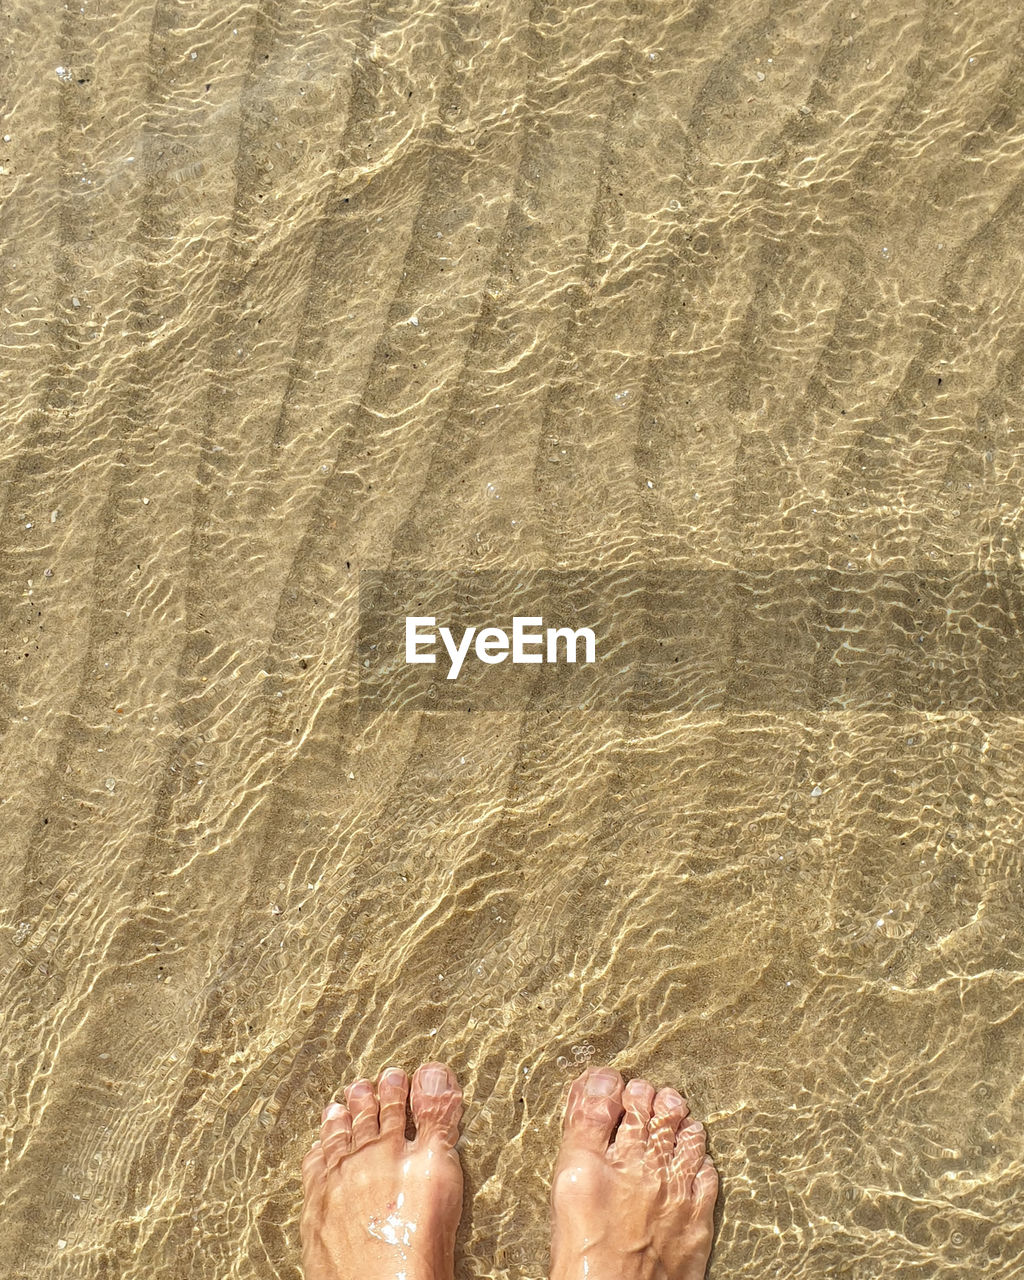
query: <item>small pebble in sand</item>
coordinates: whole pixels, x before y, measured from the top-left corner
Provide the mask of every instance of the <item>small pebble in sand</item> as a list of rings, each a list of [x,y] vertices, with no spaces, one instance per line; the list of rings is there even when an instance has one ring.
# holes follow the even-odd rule
[[[817,785],[812,788],[811,793],[811,797],[820,797],[822,794],[822,788]]]
[[[72,296],[72,306],[77,309],[81,306],[80,299],[76,296]]]

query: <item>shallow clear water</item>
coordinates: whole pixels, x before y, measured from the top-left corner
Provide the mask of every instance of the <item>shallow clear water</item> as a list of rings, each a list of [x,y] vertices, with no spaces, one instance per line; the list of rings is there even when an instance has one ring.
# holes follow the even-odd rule
[[[707,1125],[724,1182],[713,1277],[1011,1277],[1024,1265],[1020,1204],[1022,1092],[1021,714],[994,662],[1020,632],[1023,129],[1019,14],[1000,4],[540,4],[32,4],[17,0],[6,26],[2,152],[2,767],[5,891],[0,907],[4,1274],[23,1279],[297,1277],[298,1162],[330,1091],[347,1076],[443,1054],[469,1092],[459,1278],[544,1275],[547,1185],[564,1085],[585,1059],[684,1087]],[[733,696],[686,702],[535,700],[529,687],[467,712],[362,697],[357,584],[361,571],[512,569],[720,575],[729,623],[698,628],[687,649]],[[980,575],[986,584],[923,648],[967,655],[967,681],[940,698],[864,699],[797,697],[807,647],[744,648],[746,596],[727,571],[792,570],[783,617],[821,617],[821,565],[860,574],[861,600],[827,619],[830,637],[877,604],[914,650],[913,583]],[[610,586],[600,605],[628,633],[651,636],[652,595]]]

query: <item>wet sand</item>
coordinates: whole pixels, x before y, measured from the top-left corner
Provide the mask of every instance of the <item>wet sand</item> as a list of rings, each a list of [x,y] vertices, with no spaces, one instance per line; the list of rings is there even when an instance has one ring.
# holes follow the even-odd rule
[[[2,171],[2,810],[6,891],[0,904],[4,1276],[115,1280],[297,1276],[298,1164],[326,1099],[344,1077],[445,1054],[469,1095],[459,1278],[545,1275],[548,1179],[564,1085],[587,1059],[682,1087],[708,1126],[724,1189],[712,1277],[1007,1278],[1022,1266],[1021,715],[995,702],[809,709],[776,697],[696,710],[514,705],[456,713],[359,703],[357,583],[365,570],[849,568],[877,573],[991,573],[1006,586],[971,621],[997,638],[1019,631],[1024,213],[1021,29],[1006,5],[756,4],[475,4],[33,5],[18,0],[4,38]]]

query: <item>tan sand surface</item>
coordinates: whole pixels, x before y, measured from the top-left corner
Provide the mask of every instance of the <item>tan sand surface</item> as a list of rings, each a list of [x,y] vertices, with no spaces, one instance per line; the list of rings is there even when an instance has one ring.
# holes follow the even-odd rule
[[[987,600],[947,614],[942,644],[1010,645],[1019,634],[1024,344],[1024,66],[1020,10],[1004,3],[595,0],[595,4],[168,0],[14,0],[1,17],[0,695],[2,1275],[10,1280],[297,1280],[298,1163],[331,1090],[350,1075],[444,1054],[467,1084],[466,1207],[458,1280],[544,1276],[547,1190],[564,1086],[587,1059],[683,1087],[707,1124],[724,1183],[712,1276],[725,1280],[1008,1280],[1024,1271],[1023,1173],[1022,706],[980,677],[953,700],[806,704],[786,693],[797,666],[783,643],[746,679],[742,620],[700,642],[736,696],[693,707],[511,701],[456,711],[359,698],[358,581],[366,570],[724,571],[794,571],[830,565],[911,584],[981,573]],[[645,614],[625,587],[602,606],[642,629]]]

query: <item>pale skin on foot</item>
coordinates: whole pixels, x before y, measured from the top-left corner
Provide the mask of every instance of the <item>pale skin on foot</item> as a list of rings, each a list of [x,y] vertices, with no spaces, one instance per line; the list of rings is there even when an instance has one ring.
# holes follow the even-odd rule
[[[456,1149],[463,1094],[451,1069],[434,1061],[419,1068],[410,1082],[403,1070],[389,1067],[376,1081],[358,1080],[345,1089],[345,1103],[333,1103],[324,1110],[320,1135],[303,1161],[304,1202],[300,1227],[304,1280],[454,1280],[454,1242],[462,1207],[462,1174]],[[646,1080],[634,1079],[626,1086],[616,1070],[599,1068],[586,1070],[571,1086],[552,1186],[551,1280],[703,1280],[710,1252],[718,1179],[706,1150],[703,1126],[690,1119],[686,1102],[674,1089],[655,1090]],[[415,1137],[406,1139],[407,1108],[411,1109]]]

